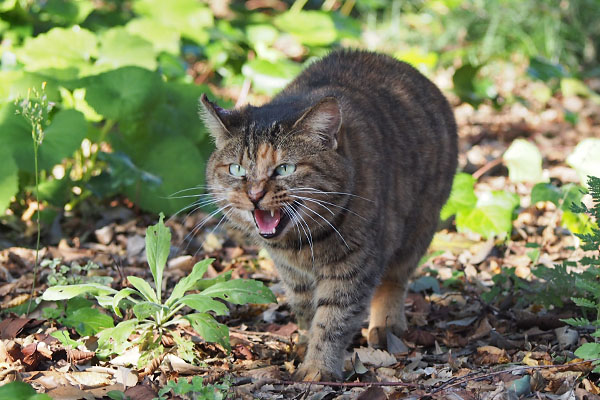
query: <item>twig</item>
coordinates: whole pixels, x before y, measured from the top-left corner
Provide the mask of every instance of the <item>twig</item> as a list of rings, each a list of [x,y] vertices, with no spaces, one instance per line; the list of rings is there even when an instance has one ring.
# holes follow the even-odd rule
[[[502,163],[503,160],[501,156],[487,163],[480,168],[471,175],[477,180],[483,175],[493,168]]]
[[[344,387],[359,387],[382,386],[388,386],[420,388],[421,386],[416,384],[401,382],[329,382],[323,381],[319,382],[315,381],[295,381],[279,380],[275,380],[271,383],[275,384],[288,385],[304,384],[325,386]]]

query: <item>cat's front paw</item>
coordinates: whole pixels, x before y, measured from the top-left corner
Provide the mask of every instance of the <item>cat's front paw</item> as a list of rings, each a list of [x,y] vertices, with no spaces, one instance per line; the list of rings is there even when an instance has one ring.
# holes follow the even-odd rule
[[[296,381],[322,381],[326,382],[339,380],[336,374],[324,366],[316,363],[304,362],[299,367],[292,376],[292,379]]]

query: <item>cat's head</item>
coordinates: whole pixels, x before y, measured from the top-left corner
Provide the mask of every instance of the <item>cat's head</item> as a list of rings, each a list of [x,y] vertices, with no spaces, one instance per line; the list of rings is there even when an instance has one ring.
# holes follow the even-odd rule
[[[214,105],[204,94],[201,99],[201,116],[215,142],[216,149],[210,158],[207,168],[207,181],[210,191],[227,218],[235,226],[254,236],[273,241],[301,237],[308,228],[315,229],[315,224],[326,224],[324,218],[335,194],[343,191],[344,180],[348,178],[344,159],[336,152],[342,123],[342,116],[339,102],[334,97],[325,97],[305,107],[293,103],[281,104],[270,104],[260,107],[249,106],[235,110],[227,110]]]

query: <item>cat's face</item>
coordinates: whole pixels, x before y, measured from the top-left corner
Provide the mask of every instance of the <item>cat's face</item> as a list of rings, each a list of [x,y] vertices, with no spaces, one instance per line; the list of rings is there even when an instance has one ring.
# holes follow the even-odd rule
[[[341,124],[341,115],[335,99],[326,99],[291,121],[271,121],[267,124],[260,120],[260,109],[248,108],[237,111],[229,111],[218,108],[203,97],[204,120],[215,139],[217,148],[210,158],[207,169],[207,180],[210,190],[226,218],[238,228],[267,240],[274,241],[306,235],[303,231],[312,227],[317,223],[324,223],[323,215],[328,212],[325,202],[327,195],[322,192],[341,192],[342,183],[339,171],[343,162],[336,152],[337,142],[336,136]]]

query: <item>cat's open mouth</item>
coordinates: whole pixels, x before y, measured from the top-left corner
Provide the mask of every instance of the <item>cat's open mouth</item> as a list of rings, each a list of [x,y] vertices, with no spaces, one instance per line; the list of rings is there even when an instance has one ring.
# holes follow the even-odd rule
[[[275,210],[265,210],[255,209],[253,212],[254,219],[259,231],[259,234],[264,238],[270,239],[275,237],[281,233],[289,221],[289,217],[279,209]]]

